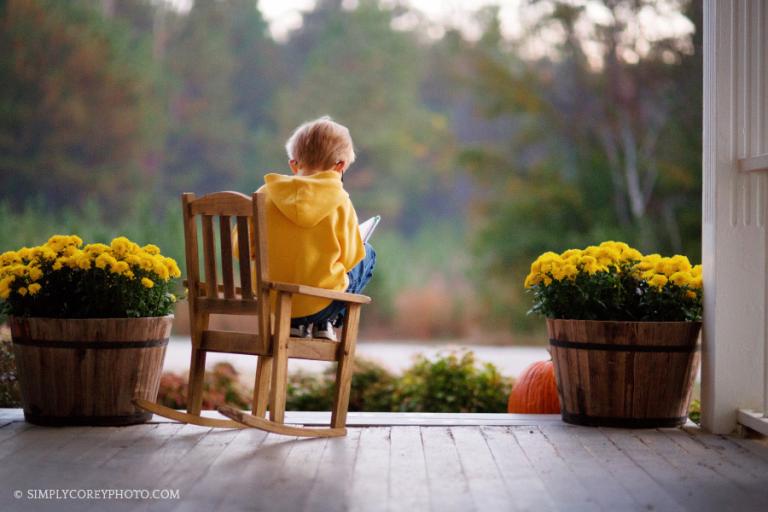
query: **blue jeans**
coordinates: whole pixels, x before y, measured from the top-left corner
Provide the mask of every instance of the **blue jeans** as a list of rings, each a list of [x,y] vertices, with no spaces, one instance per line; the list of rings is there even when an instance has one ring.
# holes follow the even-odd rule
[[[363,260],[347,273],[349,284],[346,290],[348,293],[361,293],[372,277],[376,261],[376,253],[373,247],[369,244],[365,242],[365,248],[366,254]],[[320,311],[309,316],[293,318],[291,320],[291,327],[298,327],[299,325],[318,324],[322,324],[328,321],[332,321],[335,327],[341,327],[346,309],[346,303],[341,301],[334,301]]]

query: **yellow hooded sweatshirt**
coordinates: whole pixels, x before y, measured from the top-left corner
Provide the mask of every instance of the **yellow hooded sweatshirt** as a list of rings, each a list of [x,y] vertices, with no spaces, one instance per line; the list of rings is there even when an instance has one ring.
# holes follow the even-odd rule
[[[348,286],[347,273],[365,257],[365,249],[359,230],[357,216],[348,194],[343,188],[340,173],[331,170],[316,173],[308,176],[272,174],[265,175],[265,185],[258,190],[267,194],[266,208],[267,240],[269,259],[269,280],[274,281],[302,284],[345,292]],[[307,316],[318,312],[330,304],[331,300],[298,295],[293,297],[292,317]]]

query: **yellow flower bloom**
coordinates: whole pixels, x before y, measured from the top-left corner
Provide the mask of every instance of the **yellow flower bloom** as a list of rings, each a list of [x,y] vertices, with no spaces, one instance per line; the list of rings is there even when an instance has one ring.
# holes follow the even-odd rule
[[[540,275],[537,273],[531,272],[526,278],[524,282],[524,286],[526,289],[531,287],[541,282]]]
[[[145,277],[141,279],[141,283],[144,287],[149,288],[153,288],[154,286],[154,282],[151,280]]]
[[[702,275],[702,265],[698,264],[700,265],[695,265],[691,270],[691,274],[695,277],[701,277]]]
[[[107,253],[103,253],[97,257],[95,261],[95,265],[97,268],[104,269],[108,266],[113,267],[118,261],[111,255]]]
[[[0,266],[7,266],[16,263],[21,263],[21,259],[16,251],[8,251],[0,254]]]
[[[651,278],[648,282],[649,285],[658,289],[663,288],[667,284],[668,280],[666,276],[662,274],[658,274]]]
[[[692,291],[693,290],[688,290],[686,293],[686,297],[691,299],[695,299],[697,296],[696,292]]]
[[[176,261],[173,258],[167,257],[163,260],[167,268],[171,278],[177,278],[181,276],[181,272]]]
[[[74,258],[75,263],[77,267],[83,270],[88,270],[92,267],[92,262],[90,258],[87,254],[81,253]]]
[[[643,259],[643,255],[637,250],[632,248],[628,248],[622,252],[621,256],[622,260],[627,262],[632,261],[640,261]]]
[[[22,287],[17,290],[17,292],[22,296],[26,296],[28,292],[27,288],[23,287]]]
[[[678,271],[690,272],[692,268],[689,260],[686,256],[682,255],[676,255],[669,259],[674,264],[676,265]]]
[[[33,281],[37,281],[42,278],[44,274],[42,270],[37,266],[30,266],[28,271],[30,279]]]
[[[46,245],[52,250],[56,252],[60,252],[64,251],[67,247],[80,247],[82,244],[82,239],[75,235],[55,235],[50,237]]]
[[[582,252],[580,249],[570,249],[565,251],[559,256],[563,259],[569,259],[574,256],[580,257]]]
[[[684,286],[689,284],[691,280],[691,276],[689,272],[680,271],[676,272],[669,277],[669,281],[676,285],[680,286]]]
[[[690,281],[689,286],[692,288],[697,289],[701,289],[703,285],[703,283],[702,276],[694,276]]]
[[[115,256],[119,258],[123,258],[129,254],[138,254],[141,250],[139,246],[125,237],[118,237],[113,239],[111,243],[111,248]]]
[[[118,261],[110,267],[112,273],[116,274],[120,274],[124,275],[125,273],[130,272],[130,266],[124,261]]]
[[[142,250],[151,255],[159,255],[161,251],[160,251],[159,247],[153,244],[148,244],[143,247],[142,246]]]
[[[36,295],[40,290],[41,289],[41,285],[37,283],[33,283],[28,286],[28,290],[30,295]]]
[[[169,292],[169,297],[172,303],[176,303],[177,302],[177,298],[174,294],[170,293]]]
[[[100,243],[87,244],[83,249],[84,252],[93,257],[100,255],[110,250],[110,246]]]
[[[155,259],[154,264],[154,270],[153,268],[154,273],[158,275],[162,281],[168,281],[170,277],[169,271],[162,260],[163,259]]]

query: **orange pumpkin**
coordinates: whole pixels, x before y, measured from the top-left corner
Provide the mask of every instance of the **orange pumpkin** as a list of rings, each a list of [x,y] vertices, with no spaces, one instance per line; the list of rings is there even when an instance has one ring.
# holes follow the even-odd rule
[[[536,362],[527,367],[517,380],[509,397],[508,404],[508,412],[526,414],[555,414],[560,413],[560,404],[556,384],[553,362],[549,360]]]

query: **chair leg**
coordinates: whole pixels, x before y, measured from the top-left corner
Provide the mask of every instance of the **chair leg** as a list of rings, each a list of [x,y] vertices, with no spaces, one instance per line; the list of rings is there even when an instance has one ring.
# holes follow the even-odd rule
[[[265,417],[270,394],[270,385],[272,370],[272,357],[268,356],[258,356],[258,360],[254,388],[254,394],[252,406],[252,414],[261,418]]]
[[[190,367],[188,391],[188,396],[187,413],[194,415],[200,415],[202,407],[202,398],[206,356],[206,351],[197,349],[193,346],[192,351]]]
[[[273,347],[272,378],[272,383],[270,391],[270,420],[277,423],[283,423],[286,404],[287,370],[288,359],[287,355],[288,343],[290,332],[291,295],[278,291],[276,315],[276,329]]]
[[[344,325],[341,342],[342,346],[337,367],[336,378],[336,385],[331,420],[331,428],[345,428],[350,395],[352,374],[354,367],[354,359],[360,314],[360,304],[348,304],[348,310]]]

